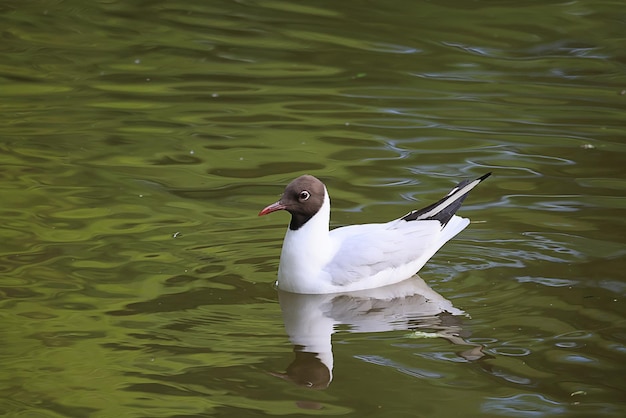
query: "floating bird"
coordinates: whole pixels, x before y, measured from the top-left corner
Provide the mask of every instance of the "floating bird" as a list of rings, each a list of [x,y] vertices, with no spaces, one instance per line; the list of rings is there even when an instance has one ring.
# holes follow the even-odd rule
[[[278,272],[278,288],[288,292],[307,294],[321,294],[370,289],[397,283],[416,274],[433,255],[448,241],[469,225],[470,220],[455,215],[468,193],[492,173],[488,173],[474,180],[463,180],[439,201],[422,209],[412,211],[405,216],[389,222],[346,226],[329,230],[330,212],[330,199],[325,185],[318,179],[310,175],[300,176],[288,184],[279,201],[264,208],[258,216],[281,210],[287,210],[292,216],[284,239]]]

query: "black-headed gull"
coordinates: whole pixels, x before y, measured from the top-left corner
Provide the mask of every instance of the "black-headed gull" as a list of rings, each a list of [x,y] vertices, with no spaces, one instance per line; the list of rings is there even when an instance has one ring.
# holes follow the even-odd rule
[[[291,213],[291,221],[284,239],[278,272],[278,288],[288,292],[310,294],[322,294],[371,289],[396,283],[415,275],[441,247],[469,224],[470,220],[455,215],[467,194],[477,185],[492,173],[488,173],[474,180],[465,180],[461,182],[439,201],[422,209],[413,211],[398,219],[385,223],[354,225],[337,228],[329,232],[330,210],[330,199],[325,185],[312,175],[304,175],[293,180],[286,188],[279,201],[268,206],[260,212],[259,217],[281,209]]]

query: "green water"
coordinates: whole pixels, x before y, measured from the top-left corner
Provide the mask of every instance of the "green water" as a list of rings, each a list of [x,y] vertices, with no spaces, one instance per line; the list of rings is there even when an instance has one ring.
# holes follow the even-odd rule
[[[626,415],[625,199],[626,183],[626,8],[622,0],[544,1],[235,1],[7,2],[0,4],[0,173],[2,238],[0,245],[0,415],[11,417],[177,417],[287,415],[447,417],[620,417]],[[396,313],[399,304],[381,307],[370,298],[285,300],[273,287],[287,216],[281,213],[258,219],[257,212],[278,197],[287,181],[306,172],[324,179],[333,200],[332,226],[389,220],[441,197],[460,179],[494,174],[470,195],[460,213],[474,223],[446,246],[419,273],[435,292],[465,314],[452,315],[421,311],[414,298],[401,299],[415,311]],[[311,311],[338,318],[334,335],[326,328],[314,341],[332,349],[332,371],[292,345],[312,336],[304,327],[294,333],[289,324],[313,319]],[[312,377],[295,380],[295,374],[318,373],[317,389],[306,388]]]

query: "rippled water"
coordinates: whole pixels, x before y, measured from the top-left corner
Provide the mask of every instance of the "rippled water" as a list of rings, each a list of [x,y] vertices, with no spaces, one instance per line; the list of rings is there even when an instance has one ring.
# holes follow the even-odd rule
[[[474,1],[285,2],[273,1],[113,2],[3,2],[0,7],[3,60],[0,64],[0,173],[2,238],[0,245],[1,415],[24,417],[161,417],[281,415],[292,414],[375,416],[623,416],[626,412],[626,323],[624,263],[626,60],[626,8],[621,1],[538,2]],[[468,197],[461,213],[474,223],[438,253],[414,280],[383,293],[312,297],[281,295],[273,287],[287,215],[257,218],[258,210],[274,201],[289,180],[307,171],[325,180],[333,200],[333,226],[388,220],[436,200],[461,178],[475,177],[488,171],[495,173]]]

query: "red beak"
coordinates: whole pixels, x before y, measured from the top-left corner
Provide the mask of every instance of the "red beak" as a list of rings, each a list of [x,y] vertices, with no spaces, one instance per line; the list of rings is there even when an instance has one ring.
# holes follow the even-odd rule
[[[258,216],[262,216],[279,210],[283,210],[287,207],[281,203],[282,202],[278,201],[266,207],[261,211],[259,212]]]

